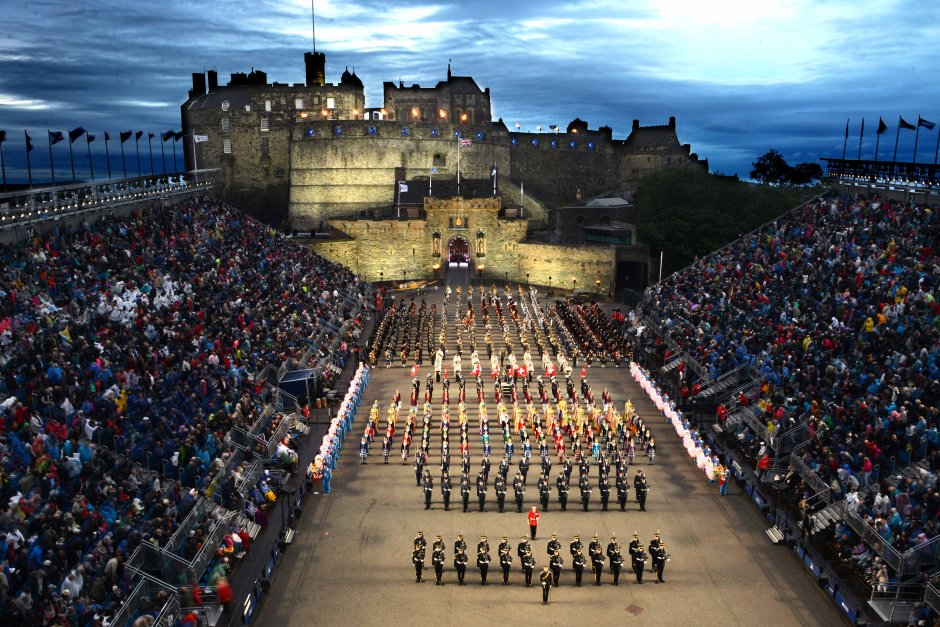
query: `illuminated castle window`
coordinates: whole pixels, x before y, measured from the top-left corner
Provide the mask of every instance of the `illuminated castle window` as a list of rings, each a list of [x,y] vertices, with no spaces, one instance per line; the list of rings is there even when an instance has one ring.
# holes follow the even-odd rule
[[[468,220],[466,215],[452,215],[449,219],[449,228],[459,230],[463,230],[468,228]]]
[[[432,255],[435,257],[441,257],[441,235],[438,231],[432,234]]]
[[[484,257],[486,254],[486,242],[485,235],[482,231],[478,231],[476,235],[476,257]]]

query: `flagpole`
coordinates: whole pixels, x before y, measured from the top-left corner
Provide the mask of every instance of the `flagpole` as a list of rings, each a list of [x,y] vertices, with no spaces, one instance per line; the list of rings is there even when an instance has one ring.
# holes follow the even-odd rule
[[[174,172],[175,174],[178,170],[177,163],[177,151],[176,147],[178,140],[174,137],[173,142],[174,140],[173,148],[174,146],[173,154]]]
[[[524,214],[524,182],[520,181],[520,219]]]
[[[26,143],[26,157],[28,169],[28,174],[29,188],[32,188],[31,161],[30,156],[31,151],[29,146],[30,142],[30,139],[26,130],[24,130],[24,135]]]
[[[847,142],[848,138],[849,124],[849,118],[847,118],[847,122],[846,122],[844,142],[843,153],[843,162],[846,158]]]
[[[152,133],[148,132],[148,146],[149,154],[151,169],[151,176],[155,175],[154,169],[152,149]]]
[[[197,162],[196,144],[195,139],[195,131],[193,131],[192,140],[191,138],[192,143],[193,153],[193,168],[194,172],[198,171]]]
[[[859,141],[857,161],[861,161],[861,154],[865,122],[864,116],[861,126]]]
[[[397,194],[396,213],[396,217],[400,219],[400,205],[401,185],[401,181],[397,181],[398,192]]]
[[[75,169],[74,163],[73,150],[72,146],[73,142],[71,138],[71,131],[69,131],[70,136],[69,140],[70,162],[72,174],[72,178],[71,180],[73,184],[76,180]]]
[[[91,141],[90,140],[87,131],[85,135],[86,137],[86,144],[89,167],[91,180],[93,183],[95,179],[94,176],[93,166],[90,149],[90,145]]]
[[[938,165],[938,156],[940,156],[940,132],[938,132],[938,136],[937,145],[935,152],[935,158],[934,165]]]
[[[912,159],[912,163],[916,164],[916,160],[917,150],[919,138],[919,130],[921,126],[920,121],[921,123],[921,117],[919,113],[918,117],[918,121],[916,130],[915,135],[915,142],[913,155]]]
[[[165,150],[164,146],[165,144],[165,140],[163,140],[161,135],[161,141],[160,145],[161,149],[162,167],[164,177],[167,174],[166,169]]]
[[[105,135],[104,142],[106,154],[107,167],[108,177],[109,181],[112,177],[110,163],[109,150],[108,146],[109,138],[107,131],[105,131]]]
[[[2,142],[0,142],[0,170],[2,170],[2,176],[4,193],[8,192],[7,185],[7,181],[5,169],[5,165],[2,146]]]
[[[896,164],[896,157],[899,139],[899,137],[901,125],[900,124],[901,118],[899,115],[899,120],[898,127],[896,135],[896,141],[894,151],[894,155],[893,159],[892,164]]]
[[[138,178],[142,177],[140,162],[139,149],[139,137],[135,136],[135,141],[137,160]]]
[[[877,163],[878,159],[878,155],[880,143],[880,139],[881,133],[877,131],[876,136],[876,145],[875,160]]]
[[[53,188],[55,185],[55,178],[53,156],[52,151],[51,132],[47,131],[47,135],[49,146],[50,169],[51,173]]]
[[[432,198],[432,193],[433,171],[433,165],[429,170],[429,192],[428,196]]]
[[[120,148],[121,152],[122,164],[123,178],[125,179],[127,178],[126,169],[126,163],[124,149],[123,147],[124,141],[120,141]]]

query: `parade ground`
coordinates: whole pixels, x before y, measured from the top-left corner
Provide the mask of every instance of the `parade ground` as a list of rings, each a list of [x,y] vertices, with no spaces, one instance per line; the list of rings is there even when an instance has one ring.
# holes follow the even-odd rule
[[[626,512],[620,512],[613,489],[609,511],[602,513],[594,467],[591,474],[594,490],[588,513],[581,510],[575,471],[566,512],[559,509],[553,480],[560,466],[553,457],[551,498],[532,544],[537,566],[532,588],[525,587],[516,545],[528,531],[525,512],[538,501],[539,450],[533,452],[523,513],[518,513],[510,486],[505,512],[498,513],[492,479],[503,453],[497,430],[494,434],[491,475],[485,513],[478,512],[474,490],[469,514],[461,511],[459,451],[454,447],[451,469],[454,487],[450,510],[445,512],[440,491],[439,432],[434,432],[429,467],[435,480],[432,510],[425,511],[423,494],[415,482],[413,457],[403,466],[397,439],[387,466],[382,463],[381,445],[386,408],[398,388],[406,406],[412,379],[409,368],[397,361],[387,370],[383,361],[374,372],[333,477],[331,493],[311,495],[297,524],[297,531],[255,620],[262,625],[475,625],[510,624],[771,625],[839,625],[844,620],[788,548],[771,544],[763,532],[770,525],[736,484],[724,498],[689,458],[672,429],[633,383],[627,367],[591,367],[586,374],[597,396],[607,386],[618,409],[630,398],[657,440],[657,455],[652,466],[640,451],[629,471],[631,490]],[[568,545],[576,532],[586,547],[596,532],[604,548],[615,534],[627,559],[617,588],[605,563],[601,587],[594,587],[589,561],[581,588],[575,588]],[[643,585],[635,585],[626,548],[635,531],[645,547],[658,530],[672,559],[666,565],[663,584],[656,584],[648,563]],[[546,544],[556,532],[564,562],[559,588],[553,588],[549,604],[543,607],[536,577],[548,560]],[[378,399],[382,418],[367,464],[360,464],[357,445],[374,400]],[[423,583],[416,583],[411,559],[413,538],[420,529],[429,543]],[[470,558],[465,586],[458,586],[453,563],[453,543],[462,532]],[[443,536],[447,558],[442,587],[435,586],[430,547],[438,533]],[[486,586],[481,586],[475,555],[480,535],[487,535],[493,557]],[[503,586],[496,548],[504,534],[512,545],[513,565],[509,586]],[[638,469],[644,469],[650,486],[646,513],[635,504],[631,480]],[[471,479],[476,476],[480,454],[478,431],[473,430]],[[510,485],[521,453],[518,447],[509,473]],[[434,413],[440,413],[440,388],[435,385]],[[432,368],[425,364],[418,373],[421,382]],[[493,407],[491,381],[487,379],[486,394]],[[456,390],[451,386],[452,406],[456,405]],[[468,385],[468,398],[476,393]]]

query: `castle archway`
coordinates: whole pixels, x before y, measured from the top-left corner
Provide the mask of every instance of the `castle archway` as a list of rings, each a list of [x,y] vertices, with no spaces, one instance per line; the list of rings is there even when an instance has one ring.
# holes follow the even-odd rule
[[[447,259],[449,267],[453,267],[468,268],[470,261],[470,246],[468,240],[462,237],[454,237],[449,241],[448,248],[448,254]]]

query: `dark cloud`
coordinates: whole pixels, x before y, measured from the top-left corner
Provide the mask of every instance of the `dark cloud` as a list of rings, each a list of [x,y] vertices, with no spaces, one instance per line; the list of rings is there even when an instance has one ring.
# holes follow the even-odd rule
[[[940,89],[933,78],[940,7],[908,0],[896,2],[779,0],[709,5],[683,0],[621,3],[613,0],[520,2],[476,1],[318,1],[317,46],[327,53],[328,80],[335,82],[345,66],[354,67],[366,86],[367,103],[380,105],[383,80],[430,85],[444,78],[449,58],[456,74],[470,75],[492,90],[494,115],[532,130],[582,117],[593,126],[609,125],[618,139],[627,136],[634,117],[645,124],[661,124],[675,114],[680,138],[717,170],[746,175],[754,158],[772,147],[794,162],[841,154],[846,117],[851,118],[848,154],[857,153],[859,123],[867,119],[863,156],[873,156],[878,116],[891,126],[879,145],[882,157],[893,152],[898,113],[914,123],[918,114],[937,122]],[[0,127],[8,131],[4,152],[10,178],[25,180],[22,128],[29,129],[37,150],[31,155],[39,177],[49,169],[45,130],[84,126],[100,136],[91,146],[96,159],[103,159],[103,130],[115,136],[123,129],[162,131],[179,127],[179,108],[190,85],[190,73],[214,67],[222,76],[259,67],[279,82],[303,82],[302,52],[310,48],[309,6],[305,0],[220,1],[207,3],[167,0],[160,2],[41,0],[4,7],[5,35],[0,36]],[[937,136],[935,131],[921,134],[919,154],[932,156]],[[915,133],[902,134],[898,159],[911,157]],[[67,149],[58,146],[56,172],[69,170]],[[117,144],[112,142],[112,164],[119,163]],[[143,166],[150,168],[144,141]],[[75,149],[86,159],[81,139]]]

